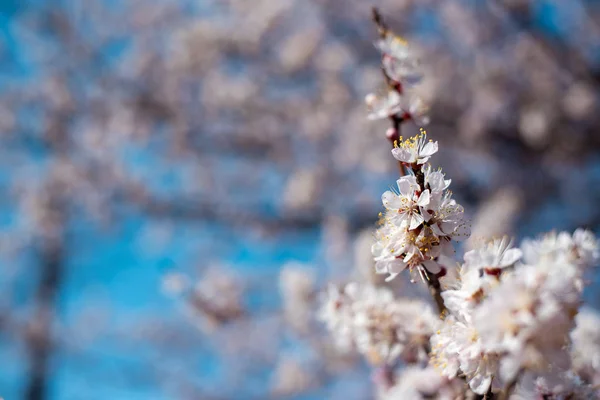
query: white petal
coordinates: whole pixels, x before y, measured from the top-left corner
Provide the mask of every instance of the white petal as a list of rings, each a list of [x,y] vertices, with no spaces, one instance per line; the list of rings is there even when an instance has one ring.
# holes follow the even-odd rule
[[[409,230],[411,230],[415,229],[420,225],[423,223],[424,219],[422,215],[418,213],[414,213],[413,212],[412,217],[409,227]]]
[[[420,213],[423,217],[424,221],[429,222],[430,219],[432,218],[433,214],[430,214],[427,209],[428,208],[422,207],[420,207]]]
[[[433,233],[438,237],[442,236],[446,236],[447,235],[443,232],[442,232],[437,223],[436,224],[430,225],[430,227]]]
[[[434,274],[440,273],[441,269],[440,265],[436,262],[432,260],[424,260],[422,264],[425,269],[430,272]]]
[[[521,250],[516,248],[512,248],[505,251],[502,257],[501,264],[500,266],[508,266],[513,264],[517,261],[522,257],[522,252]]]
[[[427,176],[427,182],[433,192],[440,192],[444,190],[445,189],[444,184],[443,174],[437,171],[434,171]]]
[[[398,208],[400,201],[397,195],[390,191],[387,191],[383,193],[382,198],[382,202],[385,208],[390,209],[394,209],[394,210],[398,209]]]
[[[419,153],[420,158],[421,157],[426,157],[430,156],[434,154],[438,151],[438,142],[428,142],[422,149]]]
[[[388,272],[393,273],[400,273],[406,268],[407,264],[401,259],[396,259],[388,263]]]
[[[468,251],[464,255],[464,259],[467,264],[472,265],[479,263],[480,258],[479,255],[479,251],[476,249]]]
[[[387,272],[387,262],[383,261],[379,261],[375,263],[375,270],[377,274],[382,274]]]
[[[392,280],[398,275],[400,274],[398,273],[392,273],[384,280],[387,282],[388,282]]]
[[[488,390],[490,386],[492,379],[491,377],[484,377],[483,375],[477,374],[469,381],[469,385],[474,392],[480,395],[484,395]]]
[[[416,157],[415,156],[410,150],[401,148],[395,148],[393,149],[392,150],[392,155],[399,161],[408,163],[412,163],[416,161]]]
[[[401,177],[397,180],[397,184],[400,194],[406,196],[412,197],[415,190],[419,187],[416,181],[416,177],[411,175]]]
[[[460,290],[446,290],[441,293],[441,295],[444,301],[444,305],[451,311],[456,313],[460,313],[466,308],[467,304],[466,299],[467,295],[464,291]]]
[[[442,222],[440,227],[441,231],[445,233],[447,235],[451,235],[455,231],[457,227],[457,223],[453,221],[451,222]]]
[[[463,223],[457,227],[452,238],[453,240],[458,241],[466,240],[471,234],[471,229],[469,225],[465,223]]]
[[[421,207],[424,207],[428,205],[430,201],[430,194],[429,190],[424,190],[419,197],[418,202],[417,200],[417,205]]]

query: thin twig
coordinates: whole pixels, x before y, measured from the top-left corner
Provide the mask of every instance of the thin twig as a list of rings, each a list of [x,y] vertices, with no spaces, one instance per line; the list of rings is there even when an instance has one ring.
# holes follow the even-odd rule
[[[387,33],[388,29],[384,22],[382,17],[379,11],[376,7],[372,7],[372,18],[378,29],[379,34],[381,38],[385,37],[386,33]]]
[[[401,134],[401,126],[403,119],[400,115],[396,114],[389,117],[392,124],[391,133],[386,136],[394,148],[396,142],[400,140]],[[377,27],[379,36],[383,39],[388,33],[388,29],[379,11],[376,7],[372,7],[372,18]],[[385,69],[382,66],[381,70],[386,83],[390,90],[398,91],[398,94],[402,94],[402,85],[398,82],[394,81],[387,73]],[[405,169],[401,162],[398,162],[399,173],[401,177],[405,175]]]

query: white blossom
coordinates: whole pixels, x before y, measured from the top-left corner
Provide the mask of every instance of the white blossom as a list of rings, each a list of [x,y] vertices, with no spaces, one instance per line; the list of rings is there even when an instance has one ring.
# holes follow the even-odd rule
[[[572,235],[566,232],[550,232],[537,239],[533,239],[524,240],[521,246],[524,254],[524,261],[529,264],[534,264],[540,262],[561,262],[572,263],[579,266],[586,267],[595,265],[598,261],[600,255],[598,241],[590,231],[579,229]]]
[[[432,197],[431,202],[439,207],[443,193],[449,187],[451,183],[451,179],[445,179],[445,176],[441,170],[442,169],[434,170],[431,165],[427,164],[422,169],[424,174],[424,178],[425,186],[431,191]]]
[[[404,93],[401,97],[400,102],[402,113],[401,115],[404,120],[412,120],[416,125],[421,127],[429,124],[430,120],[428,114],[429,108],[422,98],[413,93]]]
[[[375,263],[375,271],[379,274],[389,274],[388,280],[392,279],[407,268],[407,263],[403,259],[403,254],[406,248],[405,237],[407,234],[405,229],[395,227],[394,225],[384,222],[375,234],[375,241],[372,246],[371,250]]]
[[[600,248],[598,240],[591,231],[583,229],[577,229],[574,233],[572,237],[573,240],[571,249],[573,261],[577,264],[583,266],[594,266],[598,261],[600,257]]]
[[[451,287],[441,293],[445,306],[457,317],[464,321],[470,322],[472,312],[476,306],[480,304],[487,294],[492,286],[497,283],[497,277],[484,274],[480,274],[479,270],[470,268],[463,264],[458,270],[458,278],[456,282],[446,285]]]
[[[388,77],[395,81],[407,86],[415,85],[421,81],[423,76],[419,61],[408,44],[405,40],[389,32],[387,32],[384,38],[377,41],[374,45],[383,53],[382,64],[384,69]]]
[[[470,233],[470,226],[464,220],[464,208],[451,198],[452,192],[446,191],[438,198],[434,197],[434,201],[430,201],[429,205],[423,213],[424,219],[428,224],[434,236],[438,238],[444,237],[459,241],[463,240],[469,237]]]
[[[423,100],[415,94],[411,93],[400,94],[397,90],[391,89],[384,93],[379,95],[371,93],[365,97],[365,101],[368,111],[367,119],[372,120],[382,119],[396,116],[402,120],[411,120],[419,126],[426,126],[429,122],[429,118],[427,114],[429,109]]]
[[[388,281],[392,279],[407,268],[418,273],[422,278],[426,279],[424,270],[437,274],[441,269],[440,265],[435,258],[451,256],[453,251],[448,241],[435,238],[429,228],[423,228],[420,232],[410,231],[405,227],[398,227],[386,222],[376,233],[376,241],[372,247],[372,253],[374,257],[376,272],[380,274],[389,273]]]
[[[400,140],[392,151],[393,156],[399,161],[408,164],[416,164],[420,165],[426,163],[432,155],[438,151],[438,143],[427,139],[426,131],[422,131],[419,135],[410,138],[404,141]]]
[[[512,400],[548,399],[567,400],[573,399],[592,400],[599,398],[597,390],[592,386],[582,381],[578,376],[571,372],[562,372],[562,371],[550,375],[542,376],[529,372],[524,372],[520,377],[519,382],[510,398]]]
[[[434,368],[430,367],[423,368],[417,367],[406,367],[397,378],[395,385],[391,388],[382,396],[382,400],[424,400],[428,399],[447,400],[454,400],[461,397],[463,389],[463,385],[460,379],[449,379],[440,375]]]
[[[205,271],[200,279],[196,281],[194,285],[186,279],[185,284],[182,288],[183,290],[180,294],[185,302],[186,310],[192,317],[197,324],[199,328],[207,332],[212,332],[218,327],[238,319],[244,315],[246,311],[243,303],[244,288],[240,279],[232,272],[219,266],[211,266]]]
[[[402,96],[394,90],[388,90],[385,94],[381,95],[370,94],[365,97],[365,103],[367,104],[368,112],[368,119],[373,120],[381,119],[390,117],[403,112]]]
[[[445,320],[442,328],[431,338],[432,356],[432,362],[435,368],[444,376],[451,379],[456,377],[460,371],[465,377],[470,387],[475,393],[482,394],[486,393],[490,387],[494,378],[497,374],[498,368],[498,357],[496,353],[487,351],[484,347],[478,332],[472,325],[449,316]]]
[[[562,301],[562,289],[575,285],[570,276],[561,276],[553,282],[539,275],[540,268],[533,266],[524,267],[510,275],[503,277],[502,281],[473,312],[473,323],[480,334],[483,344],[486,349],[502,355],[500,362],[500,376],[507,381],[513,380],[522,369],[541,373],[548,372],[549,367],[562,369],[568,368],[569,358],[564,349],[567,343],[568,332],[572,327],[572,312]],[[556,284],[559,280],[568,282],[560,287]]]
[[[341,290],[330,287],[328,298],[322,309],[321,315],[336,342],[345,350],[352,348],[365,355],[372,364],[393,363],[400,357],[406,362],[427,361],[427,347],[431,336],[440,323],[428,304],[415,300],[396,300],[388,289],[368,285],[348,284]]]
[[[570,335],[572,345],[571,352],[573,367],[575,371],[589,382],[597,385],[600,384],[600,314],[596,311],[590,308],[584,307],[579,312],[575,319],[577,325]]]
[[[283,306],[283,312],[287,322],[295,329],[302,332],[308,331],[313,314],[312,310],[315,281],[314,275],[308,267],[297,263],[288,263],[282,267],[279,278],[279,283]]]
[[[398,193],[387,191],[382,195],[382,202],[385,208],[392,212],[389,221],[399,226],[407,226],[409,230],[415,229],[424,222],[424,218],[421,213],[421,209],[428,206],[430,199],[430,191],[426,189],[422,191],[414,176],[410,175],[404,176],[397,181]]]
[[[444,300],[446,307],[462,320],[470,322],[472,312],[485,298],[491,289],[500,283],[499,275],[504,268],[514,265],[522,255],[520,249],[510,248],[509,238],[505,238],[493,240],[466,253],[464,257],[465,262],[458,270],[458,278],[456,282],[446,285],[450,287],[441,294]]]
[[[336,346],[343,351],[348,352],[354,348],[353,315],[351,309],[351,304],[352,300],[346,292],[346,288],[338,288],[336,285],[330,284],[327,290],[325,299],[319,311],[318,316],[320,320],[324,322],[327,328],[330,332]]]
[[[480,270],[489,274],[493,274],[503,269],[514,265],[522,256],[522,252],[520,249],[511,247],[511,240],[505,236],[500,239],[495,239],[482,246],[468,252],[464,255],[466,268]]]

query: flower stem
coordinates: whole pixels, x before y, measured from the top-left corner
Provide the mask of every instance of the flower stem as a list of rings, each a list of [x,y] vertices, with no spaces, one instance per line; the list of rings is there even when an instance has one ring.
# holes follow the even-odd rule
[[[444,315],[447,310],[444,303],[443,299],[441,295],[441,288],[440,283],[438,277],[434,274],[428,273],[427,280],[428,285],[430,293],[435,302],[438,309],[440,315]]]

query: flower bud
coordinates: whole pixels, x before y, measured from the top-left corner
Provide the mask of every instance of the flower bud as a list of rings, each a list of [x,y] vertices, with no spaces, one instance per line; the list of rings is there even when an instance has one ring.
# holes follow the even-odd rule
[[[398,140],[399,140],[399,136],[397,128],[391,127],[387,129],[386,134],[386,138],[392,143]]]

